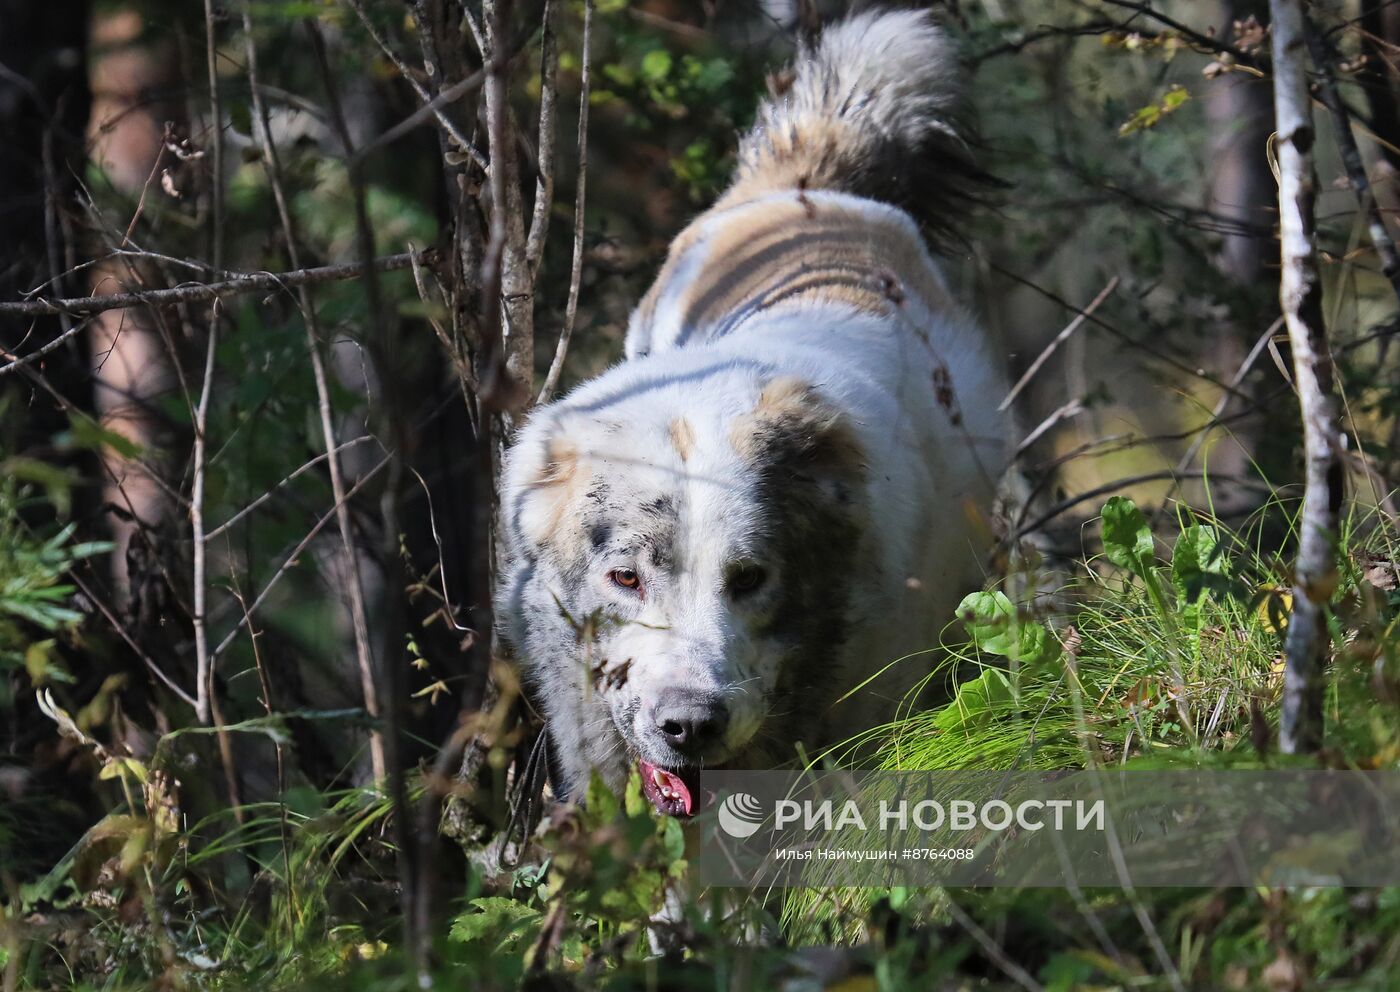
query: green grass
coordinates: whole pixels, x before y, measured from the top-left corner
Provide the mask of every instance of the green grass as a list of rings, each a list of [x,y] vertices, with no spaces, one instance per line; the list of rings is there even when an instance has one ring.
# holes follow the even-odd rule
[[[947,706],[906,713],[822,757],[838,765],[856,760],[884,769],[1074,769],[1089,766],[1263,768],[1284,760],[1272,750],[1282,683],[1282,632],[1290,603],[1285,569],[1278,557],[1262,550],[1294,530],[1290,508],[1272,503],[1236,532],[1205,515],[1181,510],[1170,544],[1155,543],[1135,507],[1115,499],[1104,508],[1103,551],[1051,596],[1017,604],[1000,592],[969,597],[945,636],[945,659],[930,679],[943,679],[951,666],[971,674]],[[1172,971],[1188,976],[1185,984],[1257,988],[1277,946],[1297,948],[1299,971],[1350,988],[1390,988],[1386,971],[1400,956],[1400,941],[1389,927],[1400,898],[1389,890],[1363,898],[1376,918],[1347,911],[1355,895],[1342,892],[1158,891],[1131,899],[1123,893],[829,890],[790,890],[781,909],[784,932],[795,942],[865,939],[872,916],[894,902],[905,925],[936,929],[950,926],[949,899],[993,929],[1016,934],[1022,962],[1040,960],[1046,987],[1172,987]],[[1400,723],[1395,709],[1400,594],[1366,582],[1367,562],[1394,562],[1397,535],[1377,511],[1355,511],[1341,534],[1341,581],[1333,605],[1326,761],[1341,766],[1394,769],[1400,756]],[[1104,957],[1106,936],[1133,949],[1131,969]],[[1198,917],[1206,912],[1221,919],[1208,933]]]

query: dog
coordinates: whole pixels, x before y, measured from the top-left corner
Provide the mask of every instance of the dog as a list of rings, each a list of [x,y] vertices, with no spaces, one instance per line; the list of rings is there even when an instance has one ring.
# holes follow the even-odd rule
[[[556,797],[578,796],[594,770],[619,793],[635,768],[649,801],[663,814],[690,816],[699,802],[698,775],[703,768],[770,768],[886,721],[921,678],[961,595],[979,585],[990,536],[984,522],[1008,456],[1008,430],[996,409],[1006,390],[996,346],[954,299],[920,232],[953,231],[986,180],[963,138],[952,45],[925,11],[877,11],[851,17],[800,50],[785,87],[776,86],[740,145],[735,176],[724,195],[675,239],[656,280],[630,319],[623,362],[529,416],[505,458],[500,504],[503,564],[496,605],[502,632],[546,718],[550,780]]]

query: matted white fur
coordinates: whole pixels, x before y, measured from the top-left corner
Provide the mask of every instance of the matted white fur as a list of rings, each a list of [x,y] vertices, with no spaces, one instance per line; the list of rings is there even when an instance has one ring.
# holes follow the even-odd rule
[[[998,354],[976,324],[954,303],[910,216],[894,206],[858,195],[867,186],[823,181],[820,169],[803,170],[817,114],[836,98],[844,125],[812,140],[846,142],[839,156],[850,163],[888,153],[890,145],[916,150],[946,122],[952,69],[943,37],[923,13],[864,14],[835,29],[801,62],[788,96],[763,108],[731,194],[677,239],[666,267],[629,327],[626,361],[531,416],[508,455],[501,491],[506,559],[496,612],[548,721],[556,792],[571,793],[594,767],[616,786],[640,760],[655,768],[764,767],[853,734],[888,716],[932,659],[902,661],[847,699],[845,693],[902,657],[934,650],[960,596],[981,582],[990,505],[1007,456],[1006,429],[995,408],[1006,392]]]

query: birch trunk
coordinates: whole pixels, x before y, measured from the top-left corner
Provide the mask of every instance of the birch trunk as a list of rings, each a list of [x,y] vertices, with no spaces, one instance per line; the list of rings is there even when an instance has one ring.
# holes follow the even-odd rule
[[[1326,608],[1337,581],[1336,554],[1338,513],[1342,494],[1341,447],[1331,359],[1322,318],[1322,295],[1314,233],[1315,173],[1312,152],[1315,140],[1306,68],[1307,45],[1304,0],[1271,0],[1273,65],[1279,187],[1281,258],[1281,303],[1290,341],[1304,434],[1306,479],[1291,615],[1285,648],[1286,668],[1279,743],[1286,754],[1316,751],[1322,742],[1322,671],[1327,645]]]

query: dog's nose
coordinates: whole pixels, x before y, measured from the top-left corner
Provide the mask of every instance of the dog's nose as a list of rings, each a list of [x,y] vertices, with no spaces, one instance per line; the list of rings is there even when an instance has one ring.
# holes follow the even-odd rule
[[[728,723],[728,709],[722,701],[708,694],[673,688],[661,691],[653,710],[654,724],[669,745],[686,755],[696,757],[722,738]]]

